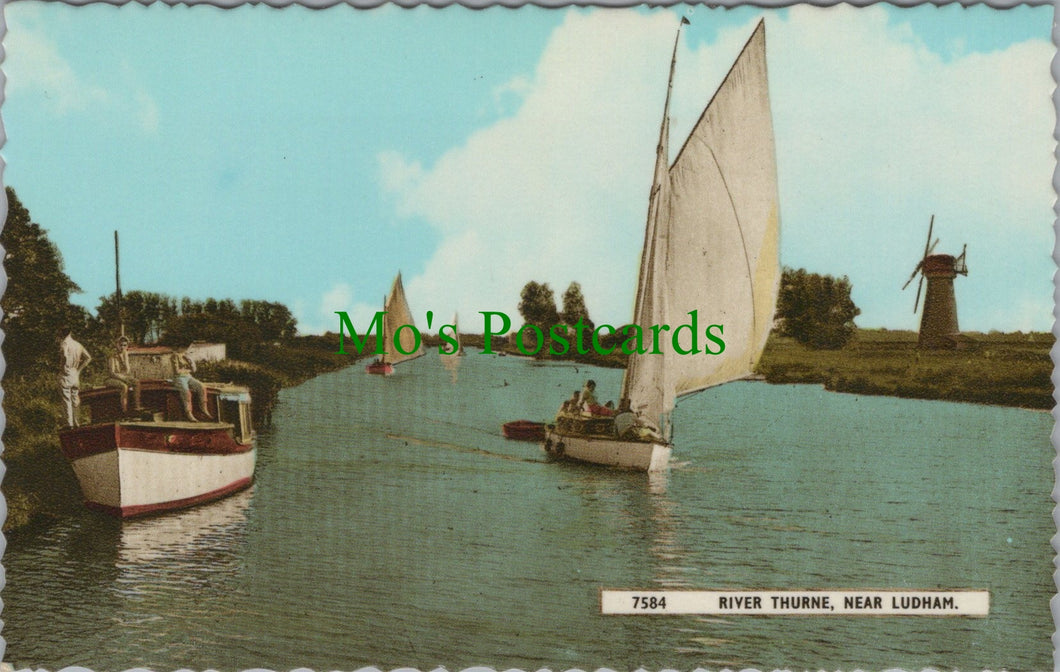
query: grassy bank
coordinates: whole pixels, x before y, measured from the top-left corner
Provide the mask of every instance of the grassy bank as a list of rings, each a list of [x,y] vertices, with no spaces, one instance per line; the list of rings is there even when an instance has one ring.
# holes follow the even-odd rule
[[[7,470],[1,485],[9,510],[2,529],[7,534],[18,533],[82,507],[80,489],[72,470],[60,452],[57,432],[63,421],[55,375],[44,375],[30,379],[7,379],[3,380],[5,421],[3,459]],[[360,358],[357,354],[337,355],[338,338],[309,336],[296,338],[281,344],[263,344],[252,352],[246,361],[229,360],[203,364],[195,376],[205,381],[232,382],[248,386],[254,400],[253,410],[256,424],[268,423],[280,389],[298,384],[317,375],[352,365]],[[88,386],[101,383],[104,377],[104,357],[97,357],[83,376],[83,385]]]
[[[965,334],[959,349],[946,351],[923,351],[916,349],[916,333],[906,331],[860,330],[853,341],[841,350],[811,350],[787,338],[771,338],[757,370],[771,383],[813,383],[838,392],[968,402],[1046,410],[1053,408],[1052,364],[1049,353],[1053,343],[1053,335],[1044,333],[1024,334]]]
[[[847,346],[838,350],[813,350],[788,338],[771,336],[756,371],[770,383],[780,384],[798,383],[823,385],[828,390],[848,393],[957,401],[1047,410],[1053,407],[1052,364],[1049,351],[1053,343],[1053,335],[1045,333],[983,334],[964,334],[960,349],[947,351],[918,351],[915,331],[859,330]],[[568,355],[559,359],[614,368],[625,367],[627,358],[621,354],[601,355],[592,351],[586,355]],[[506,342],[494,344],[494,350],[524,356],[516,347]]]

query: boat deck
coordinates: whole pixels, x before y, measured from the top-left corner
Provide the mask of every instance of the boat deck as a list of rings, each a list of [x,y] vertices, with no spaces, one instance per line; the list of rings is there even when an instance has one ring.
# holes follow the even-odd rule
[[[196,430],[210,430],[227,429],[235,427],[232,423],[224,422],[214,422],[204,421],[194,422],[185,420],[163,421],[129,420],[118,420],[113,423],[129,428],[150,430],[165,429]]]

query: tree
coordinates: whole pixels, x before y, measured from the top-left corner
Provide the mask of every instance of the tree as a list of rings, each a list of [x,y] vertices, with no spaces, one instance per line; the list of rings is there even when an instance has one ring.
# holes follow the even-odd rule
[[[559,315],[556,305],[554,293],[547,283],[538,283],[530,280],[524,287],[521,293],[521,299],[518,309],[523,318],[525,323],[537,326],[547,333],[550,326],[559,322]]]
[[[297,322],[288,308],[280,303],[255,300],[245,300],[240,302],[240,313],[243,319],[253,323],[260,329],[264,340],[273,341],[293,338],[297,332]]]
[[[121,315],[120,319],[124,324],[125,333],[133,343],[152,343],[160,338],[167,322],[178,314],[177,300],[161,293],[134,290],[122,294]],[[96,310],[99,322],[107,333],[118,334],[120,327],[116,294],[112,294],[101,298]]]
[[[564,322],[568,325],[575,325],[580,319],[590,330],[595,326],[589,316],[579,282],[571,282],[563,296],[563,311],[561,315]]]
[[[56,368],[58,359],[57,331],[66,326],[76,332],[85,330],[88,315],[85,310],[70,303],[70,293],[82,291],[64,272],[62,258],[56,246],[48,239],[46,231],[31,219],[29,211],[23,206],[12,188],[7,186],[8,214],[0,239],[5,252],[4,265],[8,280],[0,305],[4,314],[0,323],[5,335],[3,348],[6,359],[8,375],[19,375]]]
[[[173,317],[167,323],[160,344],[176,347],[185,347],[196,341],[225,343],[228,357],[234,359],[252,359],[262,340],[260,331],[253,323],[240,319],[232,319],[218,314],[200,313]]]
[[[852,286],[847,277],[838,278],[808,272],[804,269],[794,270],[787,268],[783,271],[776,311],[781,335],[792,337],[800,343],[816,349],[839,349],[853,337],[856,327],[853,320],[861,312],[850,297]]]

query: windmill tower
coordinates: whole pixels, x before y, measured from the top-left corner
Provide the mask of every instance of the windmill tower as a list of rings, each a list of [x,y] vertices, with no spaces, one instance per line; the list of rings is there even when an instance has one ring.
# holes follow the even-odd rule
[[[909,286],[918,273],[921,275],[914,305],[914,314],[917,310],[925,278],[928,280],[919,332],[918,347],[922,349],[951,349],[957,347],[959,331],[953,281],[958,274],[967,276],[966,258],[966,244],[958,257],[945,254],[931,254],[939,240],[931,241],[934,215],[929,222],[929,231],[924,253],[902,290]]]

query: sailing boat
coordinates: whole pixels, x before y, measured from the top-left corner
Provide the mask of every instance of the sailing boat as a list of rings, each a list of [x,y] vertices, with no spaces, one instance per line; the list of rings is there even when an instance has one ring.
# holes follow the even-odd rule
[[[448,343],[444,346],[444,352],[440,349],[440,354],[443,358],[443,359],[454,356],[464,356],[467,354],[463,347],[459,331],[458,314],[454,312],[453,322],[452,324],[456,342],[455,350],[452,349],[452,345]]]
[[[417,347],[415,334],[412,328],[401,328],[407,325],[414,326],[414,321],[405,295],[400,272],[395,279],[388,297],[384,299],[382,334],[384,339],[382,356],[367,366],[366,370],[369,374],[390,375],[394,372],[393,365],[422,356],[425,352],[421,342]],[[396,343],[401,347],[395,347],[395,335]]]
[[[668,161],[669,108],[677,50],[675,41],[649,205],[633,319],[650,345],[650,326],[686,324],[693,310],[723,325],[725,347],[720,354],[695,353],[681,356],[665,342],[661,354],[634,353],[629,360],[622,384],[620,414],[592,413],[575,401],[566,402],[546,434],[544,448],[551,456],[653,472],[666,469],[672,452],[670,415],[678,397],[751,375],[771,330],[780,275],[778,253],[779,227],[775,148],[768,91],[764,23],[760,21],[671,165]],[[691,335],[684,329],[678,342],[686,353],[693,349]]]
[[[447,342],[439,350],[439,354],[443,367],[450,373],[451,383],[456,384],[458,380],[458,373],[461,362],[461,358],[467,354],[462,345],[460,337],[458,321],[458,316],[454,313],[452,325],[455,336],[455,347],[451,342]]]

